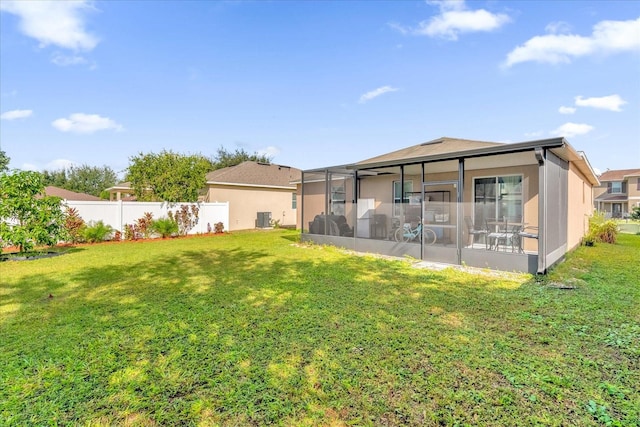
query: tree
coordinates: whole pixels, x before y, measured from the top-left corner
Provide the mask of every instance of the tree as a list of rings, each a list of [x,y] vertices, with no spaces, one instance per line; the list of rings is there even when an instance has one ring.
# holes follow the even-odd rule
[[[45,170],[42,172],[44,184],[46,186],[53,186],[67,189],[68,184],[68,180],[67,173],[66,169],[61,169],[59,170],[55,170],[51,171]]]
[[[214,169],[210,160],[200,154],[186,155],[164,150],[159,153],[139,154],[130,158],[130,164],[127,171],[126,180],[131,182],[131,186],[138,200],[143,201],[192,202],[197,201],[201,190],[205,187],[206,181],[205,174]]]
[[[99,196],[107,188],[116,184],[117,180],[117,175],[110,167],[106,166],[98,167],[85,164],[78,166],[72,166],[67,169],[63,169],[55,171],[43,171],[45,181],[45,185],[51,185],[73,191]]]
[[[233,152],[228,151],[223,147],[219,147],[213,159],[214,169],[219,169],[237,165],[245,161],[253,161],[263,163],[271,163],[271,158],[266,155],[260,155],[257,153],[250,154],[243,149],[237,149]]]
[[[36,245],[55,245],[64,235],[64,216],[59,197],[44,196],[44,183],[42,174],[31,171],[16,171],[12,173],[0,173],[0,240],[5,244],[18,246],[21,252],[29,251]]]
[[[0,150],[0,173],[9,170],[8,166],[10,162],[10,159],[8,155],[2,150]]]

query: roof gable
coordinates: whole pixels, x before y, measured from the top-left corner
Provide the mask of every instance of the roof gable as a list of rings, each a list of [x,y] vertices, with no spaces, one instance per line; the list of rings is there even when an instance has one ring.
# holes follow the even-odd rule
[[[248,185],[279,187],[287,187],[296,188],[290,182],[301,178],[301,170],[292,167],[274,164],[269,164],[252,161],[246,161],[237,165],[209,172],[206,176],[207,184]]]
[[[640,169],[625,169],[621,170],[609,170],[603,173],[599,177],[599,181],[624,181],[625,177],[632,176],[640,176]]]
[[[501,143],[480,141],[444,137],[402,149],[355,163],[358,165],[365,165],[371,163],[375,163],[400,160],[404,161],[410,159],[461,152],[481,148],[505,145]]]

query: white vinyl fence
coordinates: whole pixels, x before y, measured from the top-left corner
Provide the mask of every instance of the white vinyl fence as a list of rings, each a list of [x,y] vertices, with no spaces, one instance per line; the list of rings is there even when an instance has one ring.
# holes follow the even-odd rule
[[[86,223],[93,221],[101,221],[124,233],[124,224],[133,224],[147,212],[153,213],[153,219],[168,217],[168,211],[176,212],[182,204],[190,205],[195,203],[179,203],[171,204],[164,202],[137,202],[115,201],[111,202],[105,201],[64,201],[68,207],[77,209],[78,213]],[[212,231],[216,223],[223,222],[225,232],[229,230],[229,202],[219,203],[196,203],[199,209],[198,222],[194,228],[190,230],[189,234],[207,233],[209,225]]]

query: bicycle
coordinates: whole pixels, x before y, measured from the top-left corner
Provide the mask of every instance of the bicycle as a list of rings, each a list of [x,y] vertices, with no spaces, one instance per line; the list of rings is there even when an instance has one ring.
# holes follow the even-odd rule
[[[435,231],[427,227],[424,227],[422,223],[418,223],[416,227],[413,229],[410,223],[405,223],[402,228],[399,228],[395,231],[394,236],[396,242],[408,242],[416,240],[420,236],[422,236],[422,240],[425,244],[430,245],[436,243],[437,237]]]

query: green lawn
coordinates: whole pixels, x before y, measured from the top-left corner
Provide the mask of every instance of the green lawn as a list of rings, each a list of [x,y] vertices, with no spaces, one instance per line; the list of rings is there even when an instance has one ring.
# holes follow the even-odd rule
[[[620,235],[619,244],[580,248],[544,280],[522,280],[469,274],[454,270],[434,271],[413,268],[409,261],[393,261],[350,255],[330,247],[296,245],[296,232],[278,230],[186,239],[96,245],[72,249],[67,255],[30,262],[0,262],[0,424],[7,425],[262,425],[270,423],[292,425],[640,425],[640,235]],[[577,289],[558,289],[560,283]]]

